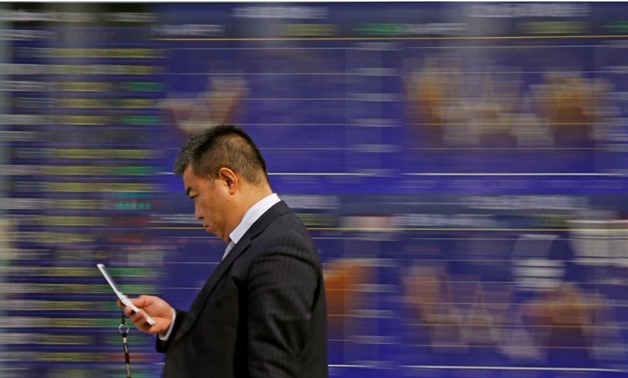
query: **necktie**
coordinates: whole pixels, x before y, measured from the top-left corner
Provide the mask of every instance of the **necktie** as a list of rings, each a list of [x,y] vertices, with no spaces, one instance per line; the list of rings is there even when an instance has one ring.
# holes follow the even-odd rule
[[[222,260],[224,260],[224,259],[230,251],[235,245],[236,244],[232,241],[229,241],[229,242],[225,250],[223,255]]]

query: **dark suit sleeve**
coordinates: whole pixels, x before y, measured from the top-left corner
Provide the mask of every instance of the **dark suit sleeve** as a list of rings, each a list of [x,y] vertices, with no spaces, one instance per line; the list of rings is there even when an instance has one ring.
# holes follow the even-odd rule
[[[156,339],[156,351],[162,353],[166,353],[179,328],[186,316],[187,312],[175,309],[176,313],[176,318],[174,326],[171,333],[167,341],[162,341],[157,335]]]
[[[249,333],[247,343],[249,362],[248,360],[249,377],[296,377],[300,376],[298,359],[311,334],[310,322],[318,285],[320,270],[311,247],[296,235],[292,237],[284,237],[267,244],[262,254],[256,258],[250,269],[248,291],[248,327]]]

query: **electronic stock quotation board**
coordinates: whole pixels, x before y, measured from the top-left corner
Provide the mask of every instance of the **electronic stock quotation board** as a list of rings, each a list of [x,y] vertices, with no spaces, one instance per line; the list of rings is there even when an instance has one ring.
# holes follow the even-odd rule
[[[224,123],[237,124],[253,136],[267,160],[272,188],[295,210],[311,231],[323,261],[328,301],[330,377],[621,377],[628,374],[628,252],[627,188],[628,157],[628,4],[579,2],[455,3],[82,3],[0,4],[0,236],[0,377],[118,377],[125,371],[119,328],[120,317],[113,294],[94,265],[103,262],[128,295],[154,294],[185,310],[220,260],[224,244],[200,228],[180,181],[171,171],[178,149],[193,132]],[[133,376],[158,378],[164,358],[153,350],[154,339],[131,328],[129,336]]]

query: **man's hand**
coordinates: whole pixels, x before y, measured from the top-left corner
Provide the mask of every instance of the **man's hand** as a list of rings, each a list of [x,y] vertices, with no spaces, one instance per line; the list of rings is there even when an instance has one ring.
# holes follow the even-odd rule
[[[146,333],[153,334],[165,334],[169,329],[173,319],[174,309],[166,302],[159,297],[153,296],[142,295],[133,299],[129,298],[132,303],[142,311],[134,313],[132,309],[126,306],[119,301],[117,303],[119,307],[123,308],[124,312],[135,325],[140,330]],[[152,326],[146,322],[146,312],[155,320],[155,325]]]

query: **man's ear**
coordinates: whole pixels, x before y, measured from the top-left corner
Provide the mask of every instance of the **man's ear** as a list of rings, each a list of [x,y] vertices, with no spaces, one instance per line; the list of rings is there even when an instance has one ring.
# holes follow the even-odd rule
[[[239,185],[239,181],[238,177],[235,172],[228,168],[222,166],[218,173],[219,178],[224,181],[228,188],[230,193],[234,193],[238,189]]]

